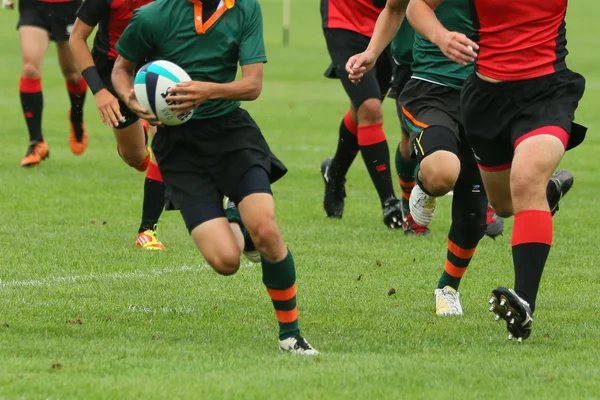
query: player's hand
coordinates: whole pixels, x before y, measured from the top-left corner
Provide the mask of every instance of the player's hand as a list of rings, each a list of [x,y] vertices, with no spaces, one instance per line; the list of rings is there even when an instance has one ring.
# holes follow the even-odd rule
[[[369,71],[374,68],[378,58],[376,54],[368,50],[364,52],[353,56],[347,61],[345,69],[348,74],[349,74],[349,78],[353,83],[358,84],[364,75]]]
[[[152,125],[163,125],[161,121],[153,114],[139,103],[135,94],[135,92],[132,88],[127,99],[127,107],[141,118],[146,120]]]
[[[477,55],[476,50],[480,49],[476,43],[472,41],[464,34],[456,32],[447,32],[441,39],[437,45],[446,56],[455,62],[462,65],[466,65],[475,61]]]
[[[94,98],[103,123],[113,128],[117,127],[123,119],[120,109],[118,100],[106,89],[102,89],[95,94]]]
[[[214,85],[210,83],[197,81],[188,81],[186,82],[181,82],[167,91],[171,94],[165,98],[169,102],[173,102],[173,104],[169,106],[170,109],[175,110],[177,115],[181,115],[193,110],[205,102],[210,99]]]
[[[2,8],[5,9],[14,9],[15,4],[14,3],[13,1],[9,0],[2,0]]]

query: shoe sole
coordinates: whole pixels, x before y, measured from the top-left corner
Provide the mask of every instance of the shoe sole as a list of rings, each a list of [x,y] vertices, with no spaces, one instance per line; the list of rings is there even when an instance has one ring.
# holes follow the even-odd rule
[[[529,329],[521,327],[524,320],[521,314],[520,307],[515,307],[513,303],[518,303],[519,301],[512,292],[505,288],[497,288],[492,291],[489,301],[490,307],[489,311],[496,314],[496,321],[503,320],[507,323],[507,330],[509,331],[508,340],[512,340],[515,336],[519,343],[528,338],[531,332],[531,324]]]
[[[41,161],[43,161],[49,158],[50,158],[50,154],[49,149],[45,156],[41,157],[40,162],[31,163],[25,164],[21,164],[21,167],[27,168],[28,167],[35,167],[40,165]]]

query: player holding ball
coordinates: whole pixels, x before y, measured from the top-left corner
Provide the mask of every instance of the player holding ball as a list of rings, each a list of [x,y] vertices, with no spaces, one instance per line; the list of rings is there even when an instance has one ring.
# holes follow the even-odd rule
[[[246,111],[240,108],[240,101],[250,101],[258,98],[262,87],[263,65],[266,61],[261,10],[257,0],[217,0],[189,1],[158,0],[136,11],[116,46],[119,55],[112,76],[115,89],[131,110],[152,123],[159,123],[155,116],[139,104],[133,91],[133,80],[136,68],[147,60],[165,60],[175,63],[188,73],[192,81],[179,83],[171,89],[167,101],[177,100],[179,104],[171,106],[181,114],[194,110],[192,120],[180,125],[159,127],[152,144],[166,186],[167,208],[180,210],[184,221],[201,254],[217,273],[232,276],[239,268],[243,245],[238,242],[225,216],[222,196],[226,196],[238,206],[241,217],[261,256],[263,281],[272,300],[279,324],[279,345],[281,350],[306,355],[319,354],[300,334],[296,301],[296,276],[294,259],[284,243],[276,221],[271,185],[287,172],[285,166],[273,155],[258,126]],[[241,65],[242,77],[236,81],[237,64]]]

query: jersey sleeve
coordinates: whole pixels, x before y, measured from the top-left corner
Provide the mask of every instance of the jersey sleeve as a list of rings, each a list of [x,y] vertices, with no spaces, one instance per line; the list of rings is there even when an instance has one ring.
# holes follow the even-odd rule
[[[248,13],[245,16],[243,26],[242,37],[239,49],[239,63],[241,66],[256,63],[263,63],[267,62],[264,43],[263,32],[263,25],[261,8],[258,1],[253,1]]]
[[[82,4],[78,10],[76,15],[81,21],[90,26],[94,27],[104,18],[109,15],[111,2],[113,0],[85,0]]]
[[[116,49],[119,55],[131,62],[138,64],[143,63],[145,59],[153,53],[156,46],[156,38],[160,37],[160,33],[154,21],[158,20],[153,14],[148,5],[134,11],[133,15],[127,27],[119,39],[116,44]]]

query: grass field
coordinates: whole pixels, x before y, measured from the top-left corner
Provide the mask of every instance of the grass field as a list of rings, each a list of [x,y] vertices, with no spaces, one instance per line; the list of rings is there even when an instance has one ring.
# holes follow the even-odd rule
[[[289,166],[289,175],[274,187],[281,229],[297,260],[300,320],[303,333],[323,355],[308,359],[278,352],[277,323],[261,279],[261,267],[245,263],[239,273],[229,278],[218,276],[206,266],[192,243],[178,212],[165,213],[159,231],[170,251],[150,254],[133,247],[141,210],[143,175],[128,167],[117,156],[112,132],[101,124],[92,100],[85,105],[90,144],[84,156],[74,157],[68,148],[67,95],[52,48],[44,64],[44,130],[53,156],[36,169],[21,169],[18,164],[27,147],[27,137],[18,99],[20,56],[16,30],[17,12],[0,12],[1,71],[0,83],[0,399],[182,399],[368,399],[391,398],[600,398],[598,271],[599,258],[595,242],[600,218],[595,212],[600,208],[598,163],[600,116],[600,37],[597,30],[598,1],[586,0],[571,2],[568,16],[570,67],[588,77],[587,91],[578,111],[577,119],[591,129],[584,145],[565,156],[562,166],[572,170],[577,181],[555,218],[555,242],[542,283],[533,335],[522,346],[506,340],[505,325],[495,324],[485,302],[492,287],[513,284],[510,250],[511,221],[507,223],[505,236],[497,240],[483,239],[461,287],[465,316],[458,318],[438,318],[434,314],[433,292],[445,260],[450,198],[441,199],[430,238],[414,238],[383,227],[378,201],[361,160],[350,171],[346,210],[343,221],[327,221],[322,210],[322,182],[318,170],[321,160],[334,152],[338,124],[348,105],[339,84],[321,77],[328,60],[321,31],[317,0],[293,0],[291,46],[281,46],[281,0],[262,0],[269,62],[266,67],[264,90],[258,101],[246,105],[261,126],[275,153]],[[400,137],[393,104],[386,103],[386,130],[392,148]]]

